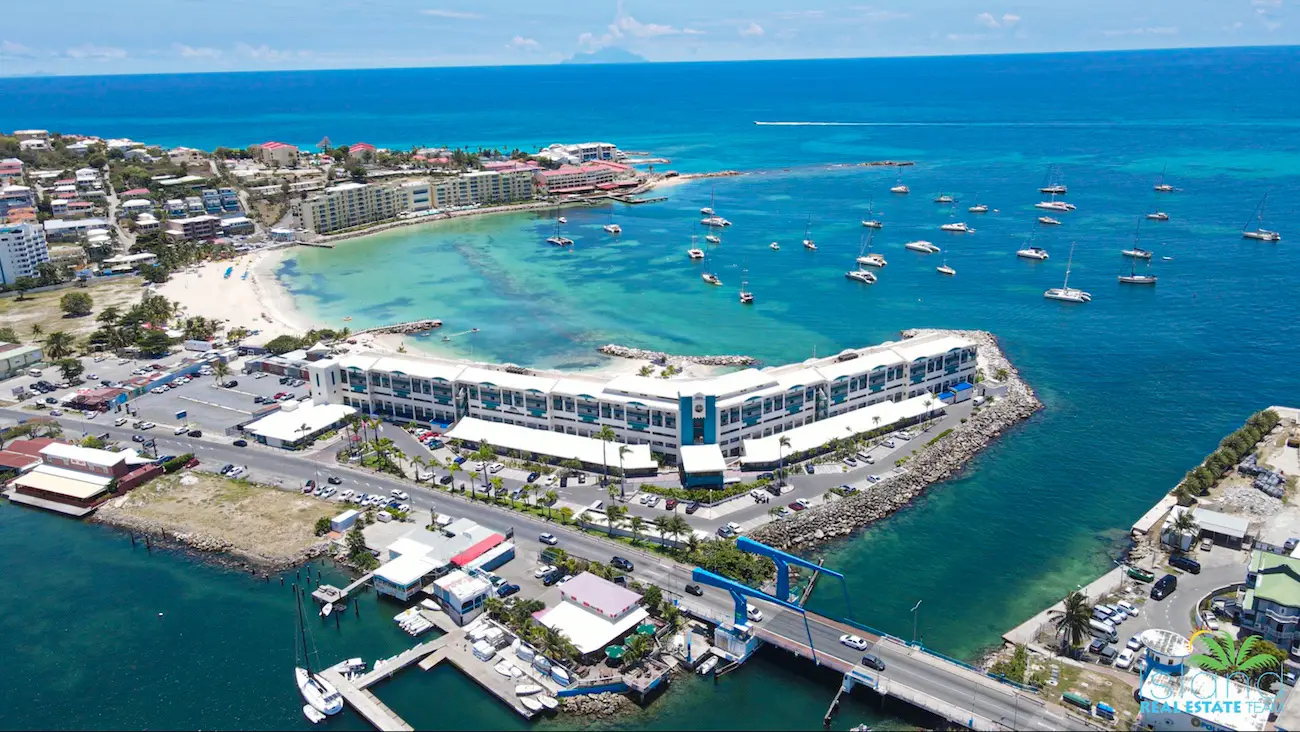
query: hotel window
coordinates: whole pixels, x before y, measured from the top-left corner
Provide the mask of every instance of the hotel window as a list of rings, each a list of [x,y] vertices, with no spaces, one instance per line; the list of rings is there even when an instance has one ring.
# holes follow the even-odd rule
[[[814,397],[814,389],[810,387],[805,390],[804,396],[805,400],[812,400]]]
[[[771,413],[773,406],[773,402],[769,399],[763,401],[763,410],[764,414]]]
[[[609,404],[600,404],[600,413],[602,417],[607,418],[611,418],[611,408]]]

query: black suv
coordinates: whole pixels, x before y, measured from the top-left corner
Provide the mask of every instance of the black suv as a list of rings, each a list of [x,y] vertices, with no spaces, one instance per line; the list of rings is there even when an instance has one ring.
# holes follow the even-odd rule
[[[1166,574],[1154,583],[1150,591],[1150,597],[1156,600],[1160,600],[1167,596],[1176,590],[1177,584],[1177,577],[1171,574]]]
[[[684,512],[688,514],[693,514],[698,511],[701,505],[698,501],[693,501],[688,504]]]
[[[1182,554],[1173,554],[1169,560],[1169,564],[1174,567],[1181,569],[1192,574],[1199,574],[1201,570],[1201,566],[1199,562]]]
[[[634,569],[633,562],[621,557],[616,556],[611,559],[610,564],[614,568],[627,572],[632,572]]]

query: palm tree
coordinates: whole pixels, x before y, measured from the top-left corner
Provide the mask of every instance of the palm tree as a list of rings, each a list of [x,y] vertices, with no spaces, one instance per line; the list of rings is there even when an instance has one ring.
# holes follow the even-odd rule
[[[1062,615],[1055,620],[1056,633],[1062,639],[1062,652],[1068,647],[1079,646],[1091,632],[1092,608],[1084,594],[1077,591],[1069,593],[1064,599]]]
[[[409,458],[409,461],[415,470],[415,482],[421,482],[421,473],[420,468],[425,467],[426,463],[422,457],[418,455]]]
[[[213,365],[213,371],[215,380],[219,383],[223,382],[230,373],[230,369],[227,363],[222,360],[217,360]]]
[[[666,546],[665,538],[671,531],[673,527],[670,517],[663,515],[659,515],[654,518],[651,523],[654,528],[659,535],[660,542],[661,546]]]
[[[1205,642],[1208,653],[1197,654],[1192,656],[1191,660],[1201,667],[1214,673],[1227,676],[1240,672],[1253,676],[1280,665],[1280,658],[1265,652],[1251,653],[1255,646],[1264,639],[1260,636],[1249,636],[1238,646],[1230,634],[1222,631],[1201,636]]]
[[[504,602],[498,598],[489,596],[484,601],[484,611],[493,619],[499,621],[502,617],[503,611],[505,608]]]
[[[627,514],[628,509],[623,506],[616,505],[611,505],[606,509],[607,521],[607,532],[610,537],[614,529],[622,520]]]
[[[768,510],[768,515],[775,519],[779,519],[781,516],[781,507],[773,507]]]
[[[520,499],[527,507],[529,498],[535,487],[531,484],[525,483],[520,486],[519,491]]]
[[[72,336],[61,331],[57,331],[48,335],[44,342],[44,352],[46,357],[52,360],[57,360],[66,358],[72,355],[73,351],[74,340]]]
[[[547,517],[550,521],[552,517],[552,508],[558,500],[558,493],[553,489],[547,490],[543,497],[547,506]]]
[[[33,324],[31,327],[31,336],[35,339],[40,337],[44,332],[43,327],[39,324]]]
[[[607,443],[612,442],[616,436],[613,430],[608,425],[604,425],[594,436],[603,442],[602,447],[602,457],[603,475],[602,484],[608,483],[608,466],[606,452]]]
[[[1174,543],[1181,546],[1181,537],[1186,536],[1190,536],[1194,537],[1199,533],[1200,527],[1193,514],[1193,509],[1189,507],[1183,509],[1175,519],[1171,527]]]
[[[592,516],[589,512],[584,510],[577,518],[578,522],[585,524],[590,524],[592,520]],[[571,510],[566,508],[561,510],[562,515],[565,510]]]
[[[449,490],[454,491],[456,486],[456,480],[455,475],[463,470],[459,463],[452,462],[447,465],[448,474],[453,478],[449,486]]]
[[[677,513],[669,517],[670,527],[670,532],[673,536],[675,541],[679,541],[681,536],[688,535],[688,543],[692,551],[697,545],[693,528],[685,518]]]
[[[633,514],[628,520],[629,526],[632,536],[633,543],[635,544],[639,542],[640,534],[645,525],[645,520],[641,517]]]
[[[791,448],[791,442],[788,436],[782,435],[779,439],[778,443],[779,455],[779,461],[778,474],[780,477],[780,485],[784,485],[785,481],[784,458],[784,450]]]
[[[625,474],[623,466],[623,459],[625,455],[631,452],[631,448],[626,445],[620,445],[618,450],[620,477],[620,498],[625,498],[625,487],[626,485]]]
[[[503,481],[500,477],[494,476],[490,479],[492,502],[500,502],[499,494],[502,493]]]

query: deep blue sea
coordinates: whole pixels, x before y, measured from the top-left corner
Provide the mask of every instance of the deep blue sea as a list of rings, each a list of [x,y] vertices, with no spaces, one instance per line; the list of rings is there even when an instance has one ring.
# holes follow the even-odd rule
[[[335,143],[520,147],[598,139],[670,159],[679,172],[737,169],[747,175],[668,187],[662,204],[568,210],[572,252],[548,248],[549,220],[531,215],[499,216],[410,228],[292,257],[277,272],[304,311],[329,324],[432,317],[482,332],[452,350],[521,364],[590,366],[593,346],[609,341],[689,353],[740,352],[775,363],[887,339],[908,327],[960,327],[993,330],[1047,407],[978,458],[963,476],[936,487],[907,511],[825,551],[828,564],[848,573],[860,618],[906,636],[914,602],[924,600],[920,629],[929,646],[971,658],[1016,623],[1107,568],[1132,522],[1225,434],[1260,407],[1297,402],[1300,178],[1300,49],[1271,48],[959,58],[21,79],[0,79],[0,129],[37,127],[208,148],[277,139],[309,147],[326,135]],[[285,726],[299,721],[285,670],[293,615],[286,592],[174,557],[148,557],[108,532],[6,506],[0,509],[0,560],[9,590],[0,602],[0,654],[26,673],[0,675],[4,727]],[[686,683],[623,728],[816,728],[833,686],[775,653],[713,685]],[[378,693],[419,727],[500,727],[514,722],[455,673],[401,678]],[[1038,187],[1054,165],[1078,209],[1035,238],[1053,257],[1042,264],[1014,258],[1033,228]],[[710,256],[726,287],[706,288],[685,255],[699,211],[710,199],[734,223]],[[877,285],[858,288],[842,278],[858,252],[868,207],[886,223],[871,246],[890,260]],[[1115,282],[1142,215],[1158,208],[1171,220],[1141,224],[1139,244],[1154,251],[1155,288],[1122,287]],[[1094,295],[1086,307],[1044,301],[1041,292],[1061,283],[1072,242],[1076,246],[1070,283]],[[1239,231],[1267,192],[1267,225],[1284,233],[1280,245],[1242,240]],[[912,195],[891,196],[896,170],[842,165],[884,159],[916,161],[901,173]],[[132,654],[130,678],[140,703],[124,704],[112,679]],[[863,700],[841,712],[837,726],[883,719]],[[936,242],[945,252],[925,258],[901,247],[917,237]],[[89,579],[114,589],[95,608],[83,601]],[[355,625],[331,643],[352,654],[363,641]],[[942,234],[939,224],[962,219],[978,231],[968,236]],[[742,276],[759,298],[751,309],[735,302]],[[191,618],[180,628],[155,623],[158,610]],[[836,588],[827,586],[813,603],[837,611]],[[798,244],[809,221],[820,250],[806,253]],[[626,232],[615,241],[599,229],[613,216]],[[1151,188],[1162,172],[1178,192],[1157,196]],[[940,191],[959,198],[955,211],[930,201]],[[933,270],[945,257],[959,274],[945,279]],[[222,680],[219,702],[206,701],[214,674]],[[975,200],[997,210],[983,216],[965,212]],[[57,644],[31,638],[31,627],[57,635]]]

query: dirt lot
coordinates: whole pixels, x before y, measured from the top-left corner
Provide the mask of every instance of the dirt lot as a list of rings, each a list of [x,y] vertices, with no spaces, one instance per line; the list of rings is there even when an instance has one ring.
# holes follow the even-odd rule
[[[322,540],[314,535],[314,525],[318,518],[338,514],[337,506],[313,497],[211,475],[186,471],[179,474],[164,476],[109,503],[100,509],[98,518],[108,523],[167,535],[201,551],[227,552],[265,564],[294,564]]]
[[[20,301],[14,296],[0,298],[0,321],[7,327],[12,327],[23,344],[41,340],[50,333],[61,331],[83,338],[101,325],[94,318],[107,306],[117,306],[122,311],[138,302],[142,294],[142,280],[137,277],[126,277],[84,288],[69,287],[35,294],[29,293]],[[92,314],[75,318],[65,316],[60,307],[60,298],[71,292],[82,292],[90,295],[94,301]],[[33,338],[32,325],[39,325],[45,335]]]

